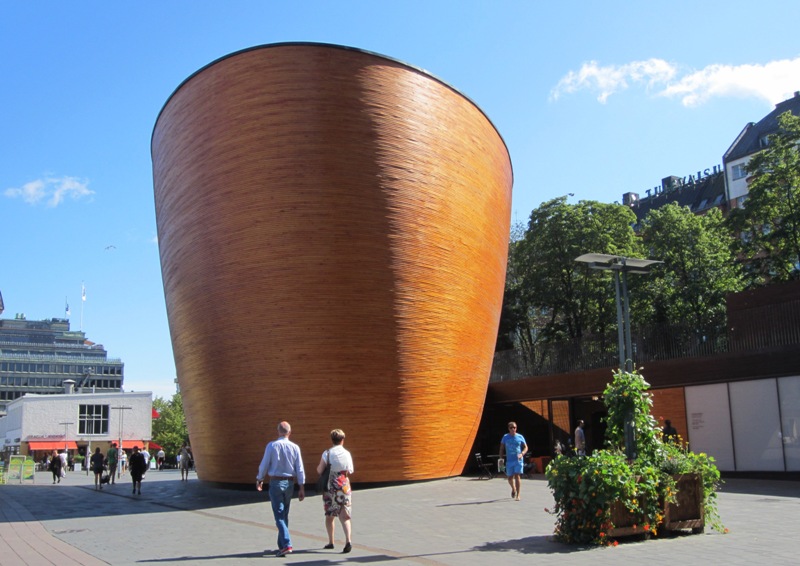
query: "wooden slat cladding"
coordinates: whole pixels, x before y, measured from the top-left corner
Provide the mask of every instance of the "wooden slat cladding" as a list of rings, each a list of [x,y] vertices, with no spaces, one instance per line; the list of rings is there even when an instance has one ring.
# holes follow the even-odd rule
[[[790,281],[739,293],[731,294],[727,297],[728,329],[731,351],[748,351],[768,348],[773,346],[794,345],[800,343],[800,281]]]
[[[266,442],[274,438],[278,421],[289,420],[311,478],[333,428],[343,428],[356,463],[355,482],[377,482],[428,479],[460,474],[469,453],[483,408],[502,300],[509,228],[512,173],[508,151],[493,125],[476,106],[444,83],[401,63],[357,50],[310,44],[284,44],[247,50],[218,61],[188,79],[170,98],[156,123],[152,143],[156,209],[163,278],[174,354],[200,479],[231,483],[252,483]]]

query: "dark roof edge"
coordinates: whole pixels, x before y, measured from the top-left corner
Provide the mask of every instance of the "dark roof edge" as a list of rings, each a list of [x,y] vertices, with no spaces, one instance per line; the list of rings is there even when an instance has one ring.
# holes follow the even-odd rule
[[[152,155],[152,144],[156,126],[165,108],[178,91],[193,78],[207,69],[229,58],[251,51],[276,47],[295,46],[304,46],[325,47],[357,52],[387,60],[396,63],[423,74],[433,79],[471,103],[487,120],[496,131],[507,151],[512,171],[512,185],[513,183],[513,165],[509,148],[502,135],[494,123],[478,104],[458,89],[435,75],[426,70],[398,59],[360,48],[330,43],[301,41],[290,41],[256,45],[233,52],[220,57],[205,65],[190,75],[179,84],[167,98],[157,116],[151,134],[151,157]]]
[[[727,160],[729,156],[733,150],[740,142],[746,134],[751,128],[755,126],[755,122],[748,122],[736,138],[723,155],[723,164],[726,164]]]

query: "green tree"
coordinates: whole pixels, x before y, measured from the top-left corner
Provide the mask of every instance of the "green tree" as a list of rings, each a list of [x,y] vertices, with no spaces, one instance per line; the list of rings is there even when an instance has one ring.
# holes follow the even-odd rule
[[[610,277],[584,267],[574,260],[580,255],[588,252],[638,256],[640,245],[631,227],[637,219],[627,207],[590,201],[568,204],[565,196],[543,203],[531,213],[528,227],[521,236],[512,237],[509,247],[508,269],[497,350],[515,348],[523,353],[523,359],[534,366],[542,362],[548,351],[536,347],[541,343],[556,341],[576,341],[586,334],[604,334],[616,324],[614,292]]]
[[[527,352],[530,351],[535,341],[529,309],[522,296],[522,272],[517,249],[524,238],[525,228],[522,223],[516,222],[511,226],[511,235],[509,243],[507,268],[502,309],[496,346],[496,351],[503,351],[517,348]]]
[[[724,324],[726,311],[725,297],[728,293],[740,291],[745,287],[740,267],[731,251],[735,239],[727,226],[719,209],[713,209],[704,215],[694,215],[689,208],[670,203],[657,209],[651,210],[643,221],[641,235],[649,256],[665,262],[655,274],[645,278],[645,291],[637,298],[649,312],[642,314],[654,322],[663,322],[673,324],[690,324],[696,329],[707,329]]]
[[[180,394],[176,393],[169,401],[159,397],[154,398],[153,406],[161,415],[153,421],[152,432],[153,440],[163,448],[169,458],[178,454],[183,443],[188,441],[188,433],[182,401]]]
[[[731,226],[741,234],[740,250],[753,285],[760,285],[772,281],[786,281],[800,278],[800,145],[800,118],[787,112],[779,116],[779,131],[769,137],[768,147],[753,157],[746,168],[753,176],[744,208],[734,210],[730,217]]]
[[[573,205],[566,203],[566,197],[560,197],[544,203],[532,212],[525,236],[513,250],[511,261],[518,271],[518,299],[525,308],[532,326],[547,340],[576,339],[586,334],[607,332],[616,322],[614,295],[611,278],[574,262],[576,258],[585,253],[601,253],[637,257],[641,257],[641,247],[632,227],[636,220],[634,213],[627,207],[593,201],[582,201]]]

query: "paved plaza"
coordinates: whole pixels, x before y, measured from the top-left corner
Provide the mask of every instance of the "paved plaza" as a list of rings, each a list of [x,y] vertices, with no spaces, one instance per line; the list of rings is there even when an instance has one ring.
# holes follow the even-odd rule
[[[719,498],[719,509],[729,533],[725,535],[710,531],[700,535],[680,535],[645,541],[630,538],[614,548],[586,548],[563,545],[552,540],[553,517],[543,511],[554,504],[543,476],[523,481],[522,501],[513,502],[505,479],[481,480],[469,477],[365,489],[355,488],[353,500],[353,553],[340,554],[343,543],[338,522],[336,550],[323,550],[326,539],[320,496],[292,501],[290,525],[295,553],[283,558],[275,558],[276,532],[265,491],[224,489],[202,483],[192,474],[189,482],[181,482],[179,471],[149,471],[144,481],[141,496],[132,495],[129,478],[98,492],[85,472],[72,472],[58,485],[52,485],[50,473],[37,473],[36,483],[0,485],[0,565],[182,564],[187,565],[289,564],[326,565],[341,563],[434,565],[571,564],[581,565],[626,564],[799,564],[800,550],[794,541],[800,529],[800,482],[728,479]]]

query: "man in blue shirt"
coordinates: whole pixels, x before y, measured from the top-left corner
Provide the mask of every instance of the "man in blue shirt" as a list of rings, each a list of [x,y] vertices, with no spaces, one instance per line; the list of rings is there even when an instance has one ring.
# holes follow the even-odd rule
[[[523,459],[528,450],[527,445],[523,436],[517,433],[517,424],[513,421],[508,423],[508,428],[509,432],[502,437],[500,448],[500,458],[505,457],[505,465],[506,473],[511,490],[511,498],[520,501],[521,475],[523,472]]]
[[[260,464],[257,477],[257,490],[262,492],[262,486],[265,480],[269,481],[269,496],[278,532],[278,547],[277,556],[284,556],[293,552],[288,526],[290,502],[294,491],[295,479],[299,485],[298,501],[303,501],[305,496],[304,488],[305,478],[303,463],[299,446],[288,439],[291,433],[291,427],[288,422],[284,421],[278,424],[278,439],[267,444],[264,455]]]

